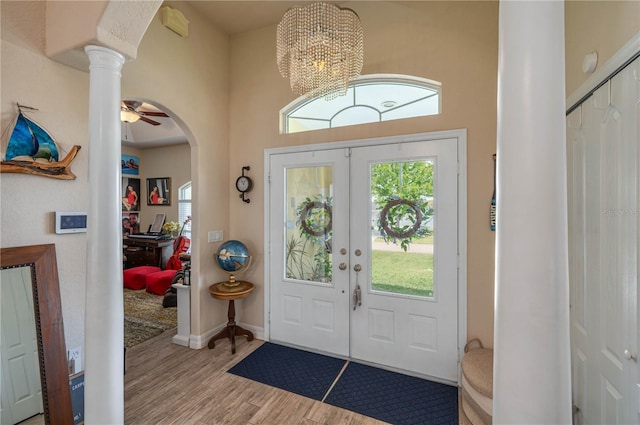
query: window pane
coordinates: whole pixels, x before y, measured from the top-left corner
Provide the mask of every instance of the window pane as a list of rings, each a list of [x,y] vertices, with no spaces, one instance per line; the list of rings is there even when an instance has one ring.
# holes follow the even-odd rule
[[[400,75],[370,75],[351,82],[347,94],[328,101],[321,97],[310,100],[301,96],[296,103],[291,104],[281,111],[281,116],[286,119],[287,126],[284,133],[291,133],[383,121],[405,118],[431,115],[440,113],[440,83],[416,77]]]
[[[371,259],[371,290],[413,296],[434,297],[434,201],[433,194],[434,164],[432,160],[422,161],[391,162],[372,164],[370,169],[372,206],[371,217],[371,238],[372,242]]]
[[[191,239],[191,221],[185,224],[184,224],[187,219],[187,217],[191,217],[192,206],[191,197],[191,189],[192,187],[191,182],[189,182],[179,188],[179,192],[178,194],[179,198],[178,203],[178,217],[179,223],[183,226],[182,231],[182,235],[187,238]],[[191,245],[187,252],[187,253],[191,253]]]
[[[310,100],[290,111],[291,115],[317,118],[320,119],[330,120],[335,113],[335,112],[354,105],[354,88],[348,88],[346,96],[339,96],[336,98],[328,101],[321,97]]]
[[[331,238],[332,234],[332,204],[333,166],[320,166],[317,167],[290,168],[286,170],[286,191],[285,198],[287,202],[285,210],[285,240],[286,278],[304,281],[323,283],[332,283],[332,275]]]
[[[408,104],[414,102],[419,99],[429,96],[438,92],[432,88],[418,87],[411,85],[395,83],[377,84],[368,83],[358,87],[356,93],[356,104],[367,105],[382,110],[387,108],[383,105],[387,102],[393,102],[396,107]]]
[[[361,124],[380,121],[380,116],[378,111],[367,107],[353,107],[343,111],[334,117],[331,123],[331,127],[336,127]]]
[[[435,96],[413,103],[392,109],[382,113],[382,121],[387,121],[406,118],[422,116],[434,115],[439,113],[439,96]]]
[[[320,129],[329,128],[330,124],[328,120],[326,121],[314,119],[310,119],[290,117],[288,120],[288,133],[293,133]]]

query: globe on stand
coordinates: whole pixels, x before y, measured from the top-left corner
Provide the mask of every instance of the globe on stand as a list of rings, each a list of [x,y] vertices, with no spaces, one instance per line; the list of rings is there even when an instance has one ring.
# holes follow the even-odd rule
[[[221,289],[230,292],[237,292],[245,290],[245,282],[240,281],[236,281],[236,276],[244,272],[249,268],[251,261],[251,257],[247,248],[243,243],[237,240],[228,240],[220,245],[219,249],[214,256],[218,265],[225,273],[229,274],[229,280],[220,285]]]

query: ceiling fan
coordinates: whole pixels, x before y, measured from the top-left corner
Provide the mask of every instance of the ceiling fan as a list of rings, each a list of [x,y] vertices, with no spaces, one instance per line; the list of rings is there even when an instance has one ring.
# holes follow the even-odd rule
[[[166,113],[160,111],[156,112],[152,111],[147,111],[139,110],[140,106],[142,106],[142,102],[139,101],[123,100],[121,104],[121,120],[125,122],[131,123],[136,122],[140,120],[152,125],[156,126],[162,124],[159,122],[146,117],[148,116],[161,117],[169,117]]]

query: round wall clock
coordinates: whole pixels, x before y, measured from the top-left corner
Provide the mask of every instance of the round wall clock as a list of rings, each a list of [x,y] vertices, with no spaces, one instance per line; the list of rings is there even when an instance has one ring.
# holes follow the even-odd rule
[[[247,176],[240,176],[236,181],[236,188],[239,192],[243,193],[248,192],[252,189],[252,184],[253,186],[252,180]]]
[[[240,197],[244,202],[249,203],[251,199],[245,199],[245,194],[251,190],[253,186],[253,183],[250,177],[244,175],[244,172],[250,170],[250,166],[242,166],[242,175],[238,177],[235,184],[236,188],[240,193]]]

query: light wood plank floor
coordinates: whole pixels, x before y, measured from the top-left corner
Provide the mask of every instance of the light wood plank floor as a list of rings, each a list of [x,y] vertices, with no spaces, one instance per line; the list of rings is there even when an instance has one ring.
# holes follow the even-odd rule
[[[256,340],[248,343],[244,337],[238,337],[236,354],[232,356],[229,340],[218,340],[213,351],[206,348],[195,350],[173,344],[171,340],[176,330],[170,330],[153,339],[146,341],[127,350],[125,381],[125,424],[130,425],[169,424],[191,425],[248,424],[283,425],[287,424],[306,425],[324,424],[331,425],[378,425],[386,423],[368,417],[227,373],[226,371],[261,345],[264,341]]]

